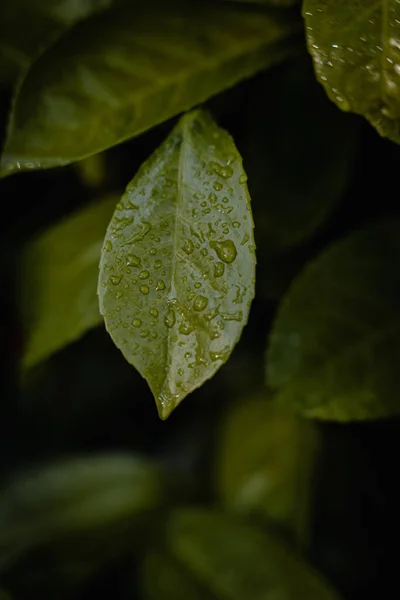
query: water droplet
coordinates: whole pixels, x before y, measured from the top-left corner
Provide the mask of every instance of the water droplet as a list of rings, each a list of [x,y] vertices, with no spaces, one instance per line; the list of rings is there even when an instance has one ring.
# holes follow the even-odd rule
[[[140,257],[137,256],[132,254],[128,254],[126,258],[126,265],[128,266],[141,267],[141,261]]]
[[[247,181],[247,175],[244,173],[240,175],[239,179],[239,183],[242,184],[246,183]]]
[[[220,260],[226,263],[232,263],[235,259],[237,255],[237,251],[234,244],[231,240],[227,240],[222,242],[210,242],[210,247],[215,250],[217,255]]]
[[[105,251],[109,252],[112,251],[113,247],[111,241],[109,240],[108,239],[105,243],[104,247]]]
[[[149,330],[144,330],[142,331],[141,331],[139,335],[140,335],[141,338],[144,338],[148,337],[149,333]]]
[[[152,255],[155,255],[156,253],[156,249],[154,248],[153,247],[150,251],[151,256]]]
[[[208,304],[208,300],[205,296],[197,295],[193,303],[193,309],[197,311],[201,311],[205,309]]]
[[[221,183],[217,181],[216,181],[213,186],[213,188],[217,191],[221,191],[223,187],[222,183]]]
[[[202,248],[204,249],[200,249],[202,250],[200,251],[202,256],[207,256],[208,254],[208,252],[206,248]]]
[[[208,198],[211,204],[215,203],[217,201],[217,197],[215,193],[210,193],[209,198]]]
[[[187,240],[186,240],[183,246],[183,249],[185,253],[189,255],[190,254],[193,252],[194,246],[193,241],[189,239]]]
[[[157,318],[159,314],[159,311],[156,309],[152,309],[151,308],[150,313],[154,318]]]
[[[215,277],[219,277],[223,276],[225,271],[225,267],[224,263],[220,262],[219,262],[215,264],[214,269],[214,275]]]
[[[194,285],[195,288],[198,289],[200,288],[202,284],[200,282],[196,282]]]
[[[135,327],[140,327],[142,323],[143,322],[139,319],[135,319],[132,321],[132,325]]]
[[[230,178],[233,174],[233,169],[229,166],[224,166],[214,161],[210,161],[209,165],[213,172],[222,177],[226,179]]]
[[[229,232],[229,228],[224,228],[223,230],[223,234],[227,235]]]
[[[208,214],[212,211],[211,210],[210,208],[206,208],[205,210],[204,208],[203,214]]]
[[[163,290],[165,289],[165,285],[164,281],[160,279],[161,280],[158,280],[156,288],[156,291]]]
[[[118,290],[116,293],[116,298],[119,299],[124,295],[124,292],[122,290]]]
[[[143,280],[148,278],[150,274],[149,271],[145,270],[144,270],[140,273],[139,278]]]
[[[179,331],[181,334],[188,335],[194,330],[194,326],[190,323],[186,322],[188,323],[181,323],[180,328],[179,326]]]
[[[123,275],[111,275],[110,278],[110,280],[113,285],[117,285],[121,282],[122,276]]]
[[[223,203],[228,203],[229,201],[230,200],[226,197],[223,197],[222,200]]]
[[[207,206],[207,202],[203,201],[202,203],[201,201],[201,207],[206,207]]]
[[[233,227],[235,228],[239,228],[240,226],[240,222],[236,221],[235,220],[232,224]]]
[[[169,309],[164,319],[164,323],[168,328],[172,328],[175,323],[176,320],[175,313],[172,309]]]
[[[149,293],[149,289],[147,285],[141,285],[139,288],[141,293],[145,295],[147,295]]]
[[[156,260],[154,264],[154,268],[158,270],[159,269],[162,267],[162,262],[159,258],[158,260]]]
[[[181,368],[178,369],[178,374],[179,376],[183,376],[184,372],[185,371]]]

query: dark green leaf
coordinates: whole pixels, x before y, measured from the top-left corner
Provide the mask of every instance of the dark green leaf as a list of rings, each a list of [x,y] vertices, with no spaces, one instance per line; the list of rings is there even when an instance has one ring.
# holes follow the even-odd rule
[[[167,521],[167,541],[173,555],[184,565],[218,597],[227,600],[264,600],[270,598],[279,598],[279,600],[338,600],[337,595],[332,591],[305,565],[287,551],[273,536],[236,521],[226,515],[199,509],[183,509],[172,514]]]
[[[355,156],[358,120],[354,117],[342,114],[329,102],[314,77],[311,61],[307,55],[302,55],[274,73],[268,73],[258,82],[248,106],[247,137],[243,155],[249,178],[249,184],[256,212],[258,246],[265,247],[269,255],[273,250],[286,248],[302,242],[318,230],[342,199]]]
[[[27,245],[23,257],[21,301],[25,319],[27,338],[23,361],[23,367],[30,367],[79,337],[89,329],[101,323],[102,319],[99,311],[96,293],[100,253],[106,229],[118,199],[113,197],[87,207],[47,230],[36,239]]]
[[[147,554],[142,564],[141,573],[141,587],[144,600],[215,600],[215,596],[200,587],[198,583],[191,573],[184,568],[179,562],[173,559],[165,553],[152,551]]]
[[[229,411],[218,438],[219,442],[216,479],[218,494],[224,506],[242,513],[252,512],[265,517],[281,526],[303,544],[307,537],[309,506],[310,476],[312,472],[318,443],[317,431],[313,423],[299,418],[292,413],[279,408],[264,397],[257,397],[241,403]]]
[[[369,226],[335,244],[304,269],[292,285],[279,310],[270,338],[270,345],[267,358],[267,383],[278,391],[278,401],[300,410],[305,416],[338,420],[378,418],[400,412],[400,383],[397,358],[400,354],[400,270],[399,220],[394,219]]]
[[[167,139],[142,167],[132,181],[117,208],[106,235],[100,266],[99,286],[100,306],[109,333],[126,358],[146,379],[155,397],[161,418],[166,418],[182,399],[212,376],[228,358],[247,320],[250,304],[254,294],[255,258],[251,208],[241,158],[231,137],[216,125],[206,113],[196,111],[183,117]]]
[[[292,44],[287,40],[298,26],[283,16],[270,15],[264,11],[228,5],[156,4],[152,2],[139,7],[110,11],[78,25],[35,62],[26,77],[15,100],[1,167],[2,174],[6,175],[19,170],[59,166],[84,158],[132,137],[213,95],[281,59],[292,51]]]
[[[99,534],[103,532],[102,544],[109,545],[111,532],[121,524],[126,529],[129,522],[136,517],[135,523],[143,517],[143,513],[165,504],[166,490],[165,476],[155,465],[131,455],[114,454],[110,455],[85,456],[57,462],[20,475],[8,482],[7,487],[0,496],[0,570],[23,553],[31,549],[51,544],[56,548],[75,537],[75,553],[80,551],[76,547],[76,537],[81,545],[92,539],[92,533]]]
[[[329,96],[342,110],[351,111],[364,116],[376,127],[380,134],[388,137],[394,141],[400,143],[400,3],[394,0],[366,0],[362,2],[345,0],[304,0],[303,6],[309,50],[313,57],[315,68],[318,78],[324,86]]]
[[[49,46],[74,24],[94,13],[105,9],[121,0],[13,0],[9,2],[0,2],[0,81],[9,84],[14,82],[18,75],[25,71],[41,52]]]

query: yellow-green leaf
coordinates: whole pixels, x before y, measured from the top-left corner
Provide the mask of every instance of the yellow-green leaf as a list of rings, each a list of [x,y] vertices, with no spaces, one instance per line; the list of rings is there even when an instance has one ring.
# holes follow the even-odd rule
[[[34,63],[19,89],[14,103],[1,165],[1,174],[6,175],[19,170],[60,166],[89,156],[134,136],[250,76],[288,55],[294,49],[289,39],[297,28],[289,18],[260,10],[227,4],[205,3],[159,3],[150,2],[110,11],[79,24],[46,52]]]
[[[400,269],[399,219],[391,219],[371,224],[333,245],[305,267],[291,286],[279,309],[271,334],[267,359],[267,383],[278,392],[277,401],[302,412],[305,416],[344,421],[348,420],[377,418],[400,413],[400,380],[398,374],[398,358],[400,354]]]
[[[323,85],[328,95],[341,109],[365,116],[381,134],[400,144],[400,3],[395,0],[365,0],[361,2],[346,0],[305,0],[303,4],[303,14],[305,19],[308,47],[313,58],[317,77]]]
[[[313,423],[300,418],[292,412],[282,409],[264,397],[255,397],[240,403],[228,411],[218,437],[216,469],[216,486],[218,495],[224,506],[238,513],[250,513],[264,517],[280,526],[285,533],[289,533],[302,544],[307,540],[310,509],[309,503],[310,497],[311,479],[318,447],[318,433]]]
[[[193,508],[174,511],[166,521],[166,539],[172,555],[177,559],[219,598],[226,600],[263,600],[275,598],[282,600],[338,600],[338,596],[309,568],[299,559],[290,553],[279,541],[269,534],[253,528],[222,513]]]
[[[244,327],[254,293],[255,261],[252,213],[241,158],[231,137],[216,125],[207,113],[196,111],[184,116],[166,140],[142,167],[129,185],[110,223],[102,251],[99,280],[100,309],[109,333],[126,358],[146,379],[155,397],[160,417],[165,418],[192,391],[211,378],[228,358]]]
[[[117,201],[116,197],[111,197],[86,207],[46,230],[35,239],[28,243],[24,251],[22,264],[20,301],[25,323],[26,337],[23,359],[23,366],[29,368],[81,336],[89,329],[101,323],[102,319],[99,311],[96,293],[100,253],[105,233]]]

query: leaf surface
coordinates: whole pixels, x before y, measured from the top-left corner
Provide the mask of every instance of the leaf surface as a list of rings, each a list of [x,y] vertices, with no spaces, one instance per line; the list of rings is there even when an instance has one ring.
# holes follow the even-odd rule
[[[113,10],[80,23],[34,63],[20,87],[14,104],[1,165],[1,174],[6,175],[19,170],[45,168],[63,165],[89,156],[130,138],[201,102],[288,55],[294,49],[289,39],[298,26],[289,18],[260,10],[227,4],[223,5],[210,4],[198,5],[186,3],[141,3],[137,6]]]
[[[174,511],[166,522],[167,542],[173,556],[189,569],[219,598],[239,600],[264,600],[268,598],[279,598],[279,600],[297,600],[301,598],[309,600],[338,600],[338,596],[310,569],[293,555],[271,535],[261,531],[221,513],[192,508]]]
[[[102,323],[96,292],[100,254],[105,233],[117,201],[114,196],[87,207],[48,229],[26,245],[22,261],[21,298],[22,310],[26,326],[26,343],[23,359],[23,366],[27,368],[33,366],[64,346],[80,337],[89,329]]]
[[[299,410],[306,416],[340,421],[377,418],[400,413],[400,383],[398,372],[400,322],[399,219],[393,219],[366,226],[347,238],[335,243],[302,271],[290,288],[280,307],[271,333],[267,358],[267,384],[278,392],[277,401]]]
[[[66,31],[77,22],[93,14],[116,4],[119,0],[33,0],[12,0],[12,2],[0,2],[0,81],[7,84],[12,84],[20,74],[27,70],[31,63],[48,47]]]
[[[182,399],[212,376],[228,358],[247,320],[250,304],[254,295],[255,259],[252,214],[241,158],[231,137],[216,125],[207,113],[195,111],[184,116],[163,144],[143,165],[128,187],[114,214],[106,235],[100,264],[99,287],[100,309],[111,337],[127,359],[147,380],[156,400],[160,416],[165,419]]]
[[[373,124],[381,135],[386,136],[399,144],[400,139],[400,4],[395,0],[369,0],[359,1],[337,0],[305,0],[303,4],[303,14],[305,19],[308,47],[313,58],[317,76],[331,99],[343,110],[351,111],[364,116]]]
[[[277,524],[298,542],[305,543],[308,536],[308,519],[310,511],[309,500],[310,483],[318,447],[318,437],[316,428],[312,422],[298,417],[295,413],[282,409],[266,398],[263,394],[246,400],[229,409],[219,433],[216,463],[216,487],[221,502],[229,509],[242,514],[255,514]]]

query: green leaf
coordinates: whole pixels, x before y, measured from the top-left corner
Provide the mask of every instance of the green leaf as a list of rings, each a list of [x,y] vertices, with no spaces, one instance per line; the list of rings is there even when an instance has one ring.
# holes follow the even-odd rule
[[[308,536],[309,498],[311,478],[318,446],[318,433],[313,422],[301,419],[291,412],[281,409],[263,397],[258,396],[240,403],[229,410],[218,437],[219,445],[217,449],[216,476],[217,493],[224,506],[239,513],[254,513],[277,524],[301,543],[305,542]]]
[[[304,564],[294,556],[272,536],[220,513],[198,509],[183,509],[174,511],[166,521],[167,541],[172,554],[218,597],[227,600],[264,600],[268,598],[279,598],[279,600],[338,600],[338,596],[332,591]]]
[[[315,79],[310,58],[304,53],[273,73],[267,73],[259,83],[248,103],[247,114],[247,137],[243,154],[250,182],[250,188],[256,213],[258,245],[265,246],[265,255],[277,250],[282,250],[302,242],[316,232],[325,222],[343,198],[355,156],[358,126],[358,119],[340,112],[330,103]],[[274,116],[267,119],[266,114]]]
[[[355,419],[379,418],[400,412],[400,383],[397,358],[400,354],[400,273],[399,269],[400,253],[399,237],[400,221],[394,219],[367,226],[347,238],[336,243],[303,270],[293,284],[281,305],[272,330],[267,358],[267,383],[278,391],[277,401],[299,410],[306,416],[343,421]]]
[[[287,40],[297,28],[290,19],[263,11],[229,5],[178,3],[156,5],[152,2],[104,13],[78,25],[35,62],[20,88],[14,104],[0,172],[5,176],[19,170],[60,166],[84,158],[130,138],[229,87],[280,60],[291,52],[293,45]]]
[[[251,208],[241,158],[231,137],[216,125],[207,113],[195,111],[184,116],[160,148],[145,162],[131,183],[116,210],[107,232],[101,258],[99,282],[100,309],[111,337],[127,359],[146,379],[155,397],[160,417],[165,419],[186,396],[212,376],[228,358],[247,320],[250,304],[254,294],[255,258]]]
[[[381,135],[386,136],[399,144],[400,139],[400,4],[394,0],[365,0],[361,2],[342,0],[304,0],[303,7],[309,51],[313,57],[317,76],[330,97],[342,110],[351,111],[364,116],[373,124]]]
[[[215,596],[203,589],[201,587],[191,573],[187,570],[177,561],[172,558],[167,553],[158,551],[150,551],[145,557],[140,569],[141,579],[140,586],[141,586],[143,598],[147,600],[215,600]]]
[[[115,545],[115,533],[121,530],[126,532],[131,521],[137,530],[145,513],[166,504],[167,483],[164,473],[152,463],[128,454],[108,454],[79,457],[60,461],[21,474],[10,481],[0,497],[0,569],[4,568],[27,551],[44,546],[53,545],[54,551],[61,553],[61,545],[65,551],[73,539],[75,556],[94,539],[98,540],[97,552],[101,552],[110,545],[110,535]]]
[[[75,23],[95,13],[105,9],[121,0],[50,0],[12,0],[12,2],[0,2],[0,81],[9,84],[13,83],[20,74],[27,70],[31,63],[48,47]]]
[[[116,198],[112,197],[87,207],[45,231],[28,244],[23,254],[20,297],[27,336],[23,359],[23,367],[31,367],[84,334],[88,329],[100,324],[102,320],[98,306],[97,291],[98,266],[102,244],[107,226],[117,202]]]

